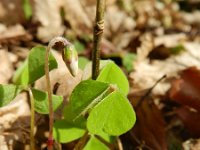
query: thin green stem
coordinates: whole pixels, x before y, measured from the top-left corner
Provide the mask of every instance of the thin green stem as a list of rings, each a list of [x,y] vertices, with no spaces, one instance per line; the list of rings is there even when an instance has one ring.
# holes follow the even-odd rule
[[[29,95],[31,108],[31,114],[30,129],[30,146],[31,150],[35,150],[35,146],[34,133],[34,128],[35,120],[34,122],[35,118],[34,105],[34,101],[32,92],[30,88],[28,88]]]
[[[105,0],[97,0],[96,11],[96,21],[94,27],[94,32],[93,34],[94,38],[93,43],[92,60],[92,79],[96,79],[99,73],[100,56],[100,43],[103,35],[104,25],[104,18],[105,4]]]

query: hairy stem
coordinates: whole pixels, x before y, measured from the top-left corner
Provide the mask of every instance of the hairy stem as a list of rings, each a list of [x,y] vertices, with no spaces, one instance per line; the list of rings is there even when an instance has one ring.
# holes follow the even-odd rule
[[[52,150],[53,148],[53,129],[54,117],[52,101],[52,95],[50,79],[49,74],[49,55],[50,51],[54,45],[55,46],[58,42],[58,44],[61,44],[63,50],[64,48],[64,47],[71,44],[72,43],[70,43],[65,39],[61,37],[56,37],[50,41],[48,46],[46,50],[45,59],[45,70],[46,82],[46,86],[48,94],[49,106],[49,131],[48,146],[48,150]]]
[[[103,35],[104,25],[104,18],[105,4],[105,0],[97,0],[96,11],[96,21],[94,27],[94,31],[93,35],[94,37],[93,44],[92,61],[92,79],[96,79],[99,73],[100,55],[100,43]]]
[[[31,108],[31,114],[30,129],[30,146],[31,150],[35,150],[35,146],[34,133],[34,122],[35,118],[34,105],[34,101],[32,92],[30,88],[28,88],[29,95]]]
[[[49,63],[48,65],[49,59],[49,53],[51,48],[49,44],[46,51],[45,60],[45,67],[46,83],[48,93],[49,107],[49,131],[48,146],[48,150],[52,150],[53,144],[53,126],[54,116],[52,102],[52,94],[50,82],[49,71]]]

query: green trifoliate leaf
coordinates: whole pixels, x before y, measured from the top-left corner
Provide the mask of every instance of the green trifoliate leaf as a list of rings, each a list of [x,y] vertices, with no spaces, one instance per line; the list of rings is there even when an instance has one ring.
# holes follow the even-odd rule
[[[78,73],[78,55],[76,50],[74,46],[73,45],[69,45],[68,47],[67,45],[63,51],[62,56],[65,63],[70,72],[73,76],[76,76]]]
[[[2,107],[8,104],[13,100],[14,100],[15,97],[21,92],[22,88],[21,86],[11,85],[13,84],[5,85],[0,84],[0,107]]]
[[[41,114],[48,114],[49,112],[48,96],[47,92],[43,92],[35,89],[32,89],[33,96],[35,105],[35,111]],[[62,96],[52,95],[53,110],[55,111],[56,110],[60,107],[63,101],[63,100]]]
[[[92,135],[90,139],[84,148],[83,150],[109,150],[109,148],[104,144],[96,138],[93,136]]]
[[[94,134],[98,134],[102,133],[102,131],[110,135],[117,136],[123,134],[132,128],[135,123],[136,119],[135,113],[131,105],[128,100],[124,95],[117,91],[115,91],[109,95],[93,108],[89,115],[87,119],[87,127],[90,133]]]
[[[69,105],[67,105],[64,109],[64,114],[66,119],[69,118],[67,119],[72,118],[70,119],[75,120],[77,119],[82,115],[84,115],[99,102],[108,94],[110,89],[109,84],[97,81],[91,80],[85,80],[78,84],[73,91],[70,97]]]
[[[125,75],[122,71],[114,62],[110,61],[107,65],[105,65],[101,71],[97,79],[97,81],[108,82],[106,83],[116,84],[124,95],[127,95],[129,91],[129,84],[127,79]]]
[[[38,46],[33,48],[32,48],[30,52],[28,57],[22,65],[16,72],[13,78],[13,81],[15,84],[26,85],[34,83],[34,82],[45,74],[44,65],[45,67],[45,48],[40,46]],[[55,68],[57,68],[57,63],[54,57],[50,53],[49,60],[49,69],[51,70]]]
[[[83,136],[83,135],[86,131],[85,129],[85,125],[82,124],[86,122],[79,123],[81,122],[69,122],[65,120],[56,120],[54,124],[53,133],[53,137],[54,135],[55,140],[61,143],[65,143],[70,142],[79,138]]]

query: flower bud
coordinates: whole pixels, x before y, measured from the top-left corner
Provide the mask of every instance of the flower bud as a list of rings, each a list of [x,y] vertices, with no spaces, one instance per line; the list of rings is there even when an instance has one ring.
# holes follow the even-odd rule
[[[78,55],[76,50],[74,46],[70,44],[71,45],[67,45],[62,52],[62,57],[67,67],[72,75],[72,76],[76,76],[78,73]]]

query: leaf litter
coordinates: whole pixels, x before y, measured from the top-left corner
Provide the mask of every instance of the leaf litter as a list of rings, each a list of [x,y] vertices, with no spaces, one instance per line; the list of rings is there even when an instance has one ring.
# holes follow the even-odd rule
[[[154,150],[178,148],[188,150],[198,149],[200,141],[199,121],[200,117],[199,102],[200,55],[199,53],[200,45],[199,18],[200,10],[196,7],[199,2],[188,1],[186,2],[178,1],[134,0],[124,1],[108,0],[106,9],[104,38],[102,44],[102,50],[101,54],[103,58],[109,58],[115,61],[126,72],[129,79],[130,86],[129,97],[131,102],[136,109],[137,120],[136,125],[131,131],[121,137],[122,142],[124,149],[156,149]],[[72,42],[79,41],[84,47],[81,56],[91,58],[90,53],[92,49],[91,43],[92,29],[95,18],[95,2],[90,0],[75,1],[65,0],[54,1],[44,0],[43,1],[37,0],[30,1],[30,5],[33,9],[33,15],[30,20],[26,20],[24,14],[20,0],[13,0],[13,2],[2,0],[0,3],[0,41],[0,84],[10,83],[14,72],[28,55],[28,49],[39,44],[45,45],[52,37],[60,35],[68,37]],[[0,133],[0,149],[8,149],[9,141],[14,148],[23,149],[29,144],[28,139],[22,137],[21,133],[28,135],[25,129],[29,130],[28,121],[29,117],[25,118],[20,124],[25,126],[20,133],[16,131],[15,121],[23,117],[23,113],[16,113],[21,107],[26,108],[26,114],[29,115],[27,96],[19,98],[24,101],[23,105],[18,105],[22,103],[14,102],[5,108],[0,109],[1,119],[7,121],[2,121]],[[80,82],[82,74],[82,69],[76,80],[72,78],[60,60],[61,56],[59,52],[53,52],[58,59],[59,68],[50,73],[52,81],[52,87],[59,83],[56,93],[63,96],[67,99],[75,85]],[[44,149],[47,131],[46,124],[47,117],[38,116],[39,120],[37,124],[40,128],[37,129],[36,136],[41,141],[38,141],[38,149]],[[130,53],[136,55],[136,59],[128,62],[132,68],[127,71],[123,64],[123,57]],[[45,91],[45,85],[44,78],[40,78],[34,86]],[[69,144],[63,144],[63,149],[71,149],[74,143]],[[167,75],[154,88],[153,86],[164,75]],[[16,141],[24,145],[20,148]],[[141,105],[135,106],[139,101],[141,101]],[[143,98],[146,93],[149,95]],[[149,93],[148,92],[153,87]]]

